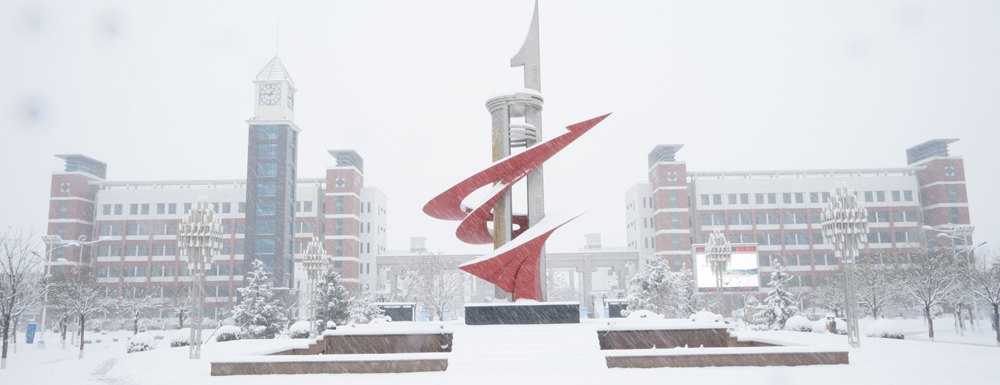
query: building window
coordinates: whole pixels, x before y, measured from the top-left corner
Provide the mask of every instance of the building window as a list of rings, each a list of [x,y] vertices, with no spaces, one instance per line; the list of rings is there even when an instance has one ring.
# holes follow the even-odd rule
[[[255,239],[254,242],[254,252],[258,254],[273,254],[275,250],[275,241],[271,239]]]
[[[222,213],[230,213],[231,211],[231,203],[227,202],[223,202],[225,203],[222,203]]]
[[[102,207],[102,215],[110,215],[111,213],[111,205],[109,204],[104,204]]]
[[[720,194],[713,194],[712,197],[714,206],[715,205],[721,205],[722,203],[722,195]]]
[[[709,197],[709,195],[705,194],[701,194],[701,205],[706,206],[710,204]]]
[[[258,158],[263,159],[273,159],[277,158],[277,144],[258,144]]]
[[[792,202],[792,197],[791,193],[783,193],[783,203],[787,204],[791,204]]]
[[[956,203],[958,202],[956,185],[950,184],[948,186],[947,184],[948,198],[950,203]],[[958,223],[956,222],[951,222],[954,223]]]
[[[743,193],[745,194],[740,194],[740,204],[744,204],[745,205],[749,204],[749,194]]]
[[[912,191],[908,190],[904,191],[903,192],[905,201],[913,201],[913,196]]]
[[[156,205],[156,214],[160,215],[165,214],[166,209],[166,205],[162,203],[160,203]]]
[[[680,235],[678,234],[671,234],[671,242],[672,250],[681,250],[680,239]]]
[[[731,205],[736,205],[737,203],[737,195],[735,194],[728,194],[728,203]]]
[[[121,204],[115,204],[114,207],[114,215],[122,215],[123,213],[123,205]]]
[[[238,202],[238,213],[245,213],[246,211],[246,203],[244,202]]]
[[[957,224],[961,223],[958,208],[950,208],[951,219],[951,223],[956,224]]]
[[[273,201],[258,201],[256,207],[256,215],[275,215],[276,212],[277,202]]]
[[[137,204],[130,204],[129,211],[129,215],[138,215],[138,211],[139,205]]]
[[[111,225],[111,235],[114,236],[121,236],[122,234],[122,226],[120,225]]]
[[[900,191],[893,191],[891,192],[892,200],[893,202],[897,202],[901,201],[901,198]]]
[[[311,201],[305,201],[303,204],[303,211],[306,212],[312,212],[313,208],[313,202]]]
[[[760,193],[756,193],[758,194],[755,194],[755,203],[758,204],[764,204],[764,194]]]
[[[335,240],[334,243],[334,256],[343,256],[344,249],[343,244],[343,240]]]
[[[342,214],[344,211],[344,197],[342,196],[336,196],[335,199],[335,214]],[[369,209],[370,211],[370,207],[369,205]]]
[[[868,222],[873,223],[889,223],[889,211],[870,211],[868,217]]]
[[[258,140],[277,140],[279,133],[279,126],[273,125],[263,125],[258,127]]]
[[[810,203],[819,203],[819,193],[817,192],[811,192],[810,195]]]
[[[277,163],[258,163],[257,168],[257,177],[275,177],[277,174]]]
[[[185,203],[184,206],[184,214],[186,214],[190,212],[192,205],[191,203]]]
[[[770,224],[775,225],[780,224],[779,214],[775,213],[771,213],[767,214],[756,214],[756,220],[758,225],[763,225]]]
[[[877,202],[885,202],[886,200],[885,192],[883,191],[877,191],[876,194],[876,198]]]
[[[68,205],[68,201],[64,200],[60,200],[58,204],[58,218],[63,219],[67,217]]]
[[[728,217],[729,220],[728,223],[730,226],[739,225],[752,225],[751,218],[751,214],[729,214]]]
[[[150,208],[150,204],[142,204],[141,207],[141,215],[149,215]]]
[[[795,193],[795,203],[802,204],[800,203],[804,203],[804,193]]]
[[[276,182],[265,182],[263,183],[257,183],[257,196],[272,196],[276,195]]]
[[[865,190],[864,195],[865,202],[873,202],[874,200],[874,195],[872,191],[866,191]]]
[[[830,192],[823,192],[822,195],[822,202],[827,204],[830,198]]]
[[[820,212],[814,212],[810,213],[810,222],[813,224],[821,224],[822,222],[822,216]]]
[[[168,214],[176,214],[177,210],[177,204],[175,203],[171,203],[169,204],[168,205]]]
[[[808,234],[785,234],[785,245],[808,245]]]
[[[268,274],[273,274],[274,272],[274,260],[272,259],[262,259],[264,272]]]
[[[674,213],[669,213],[670,215],[670,225],[672,229],[676,229],[679,228],[679,213],[673,212]],[[652,219],[651,217],[651,221],[652,223]]]
[[[256,234],[265,235],[271,235],[275,234],[275,220],[255,220],[255,230]]]
[[[784,220],[785,224],[806,224],[806,213],[789,213],[785,212],[784,215]]]

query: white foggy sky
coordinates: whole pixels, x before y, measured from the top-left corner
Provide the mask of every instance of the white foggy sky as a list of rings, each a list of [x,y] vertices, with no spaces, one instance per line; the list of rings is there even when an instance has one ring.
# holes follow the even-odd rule
[[[427,200],[490,162],[489,117],[484,100],[498,91],[521,87],[521,69],[508,66],[527,33],[533,1],[517,1],[157,2],[0,2],[0,74],[5,78],[0,89],[0,161],[5,188],[0,193],[0,225],[44,230],[51,173],[63,167],[54,154],[79,152],[108,163],[108,180],[241,179],[246,177],[247,120],[253,113],[253,78],[275,53],[275,26],[280,18],[279,55],[297,85],[296,122],[300,127],[299,177],[321,177],[334,162],[327,149],[356,149],[365,160],[365,185],[376,186],[389,197],[389,250],[408,249],[409,236],[427,236],[429,249],[450,252],[486,252],[492,247],[461,244],[453,235],[457,222],[437,221],[420,212]],[[972,220],[978,241],[1000,244],[998,189],[1000,98],[1000,3],[983,1],[661,2],[541,1],[540,8],[544,137],[565,133],[564,126],[613,111],[614,115],[545,164],[547,205],[551,211],[594,204],[590,212],[557,231],[549,240],[549,251],[573,251],[584,245],[583,233],[601,233],[606,247],[625,247],[624,194],[636,181],[646,181],[646,154],[657,144],[684,143],[678,156],[692,171],[904,167],[906,148],[933,138],[959,138],[950,151],[965,158]]]

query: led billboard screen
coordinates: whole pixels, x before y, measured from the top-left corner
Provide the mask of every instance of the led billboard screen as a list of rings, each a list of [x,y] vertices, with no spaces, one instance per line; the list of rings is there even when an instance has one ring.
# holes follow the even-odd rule
[[[732,246],[732,259],[723,278],[724,283],[723,292],[749,291],[758,291],[760,286],[757,245],[746,245],[738,244]],[[713,292],[717,291],[715,277],[707,261],[705,245],[694,245],[695,255],[695,275],[698,291],[703,292]]]

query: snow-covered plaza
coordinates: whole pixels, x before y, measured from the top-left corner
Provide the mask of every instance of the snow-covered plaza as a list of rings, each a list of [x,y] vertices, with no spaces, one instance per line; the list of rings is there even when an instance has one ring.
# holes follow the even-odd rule
[[[861,349],[850,349],[850,364],[786,367],[663,368],[657,369],[607,369],[595,330],[608,323],[606,318],[576,324],[516,326],[468,326],[460,321],[445,322],[444,326],[454,331],[454,350],[448,354],[449,366],[446,372],[386,374],[318,374],[281,376],[280,382],[311,383],[419,384],[444,383],[504,384],[519,383],[689,383],[792,384],[987,384],[1000,380],[1000,350],[992,346],[992,330],[967,331],[964,337],[956,335],[951,328],[941,327],[935,342],[927,341],[921,320],[905,320],[907,340],[897,340],[861,337]],[[153,335],[163,335],[154,351],[126,354],[130,330],[87,336],[91,340],[102,339],[101,343],[86,344],[85,358],[80,361],[76,347],[60,348],[55,335],[48,336],[49,346],[46,351],[21,343],[17,352],[9,356],[8,369],[0,377],[7,384],[256,384],[275,383],[275,376],[210,376],[210,361],[242,356],[250,356],[304,346],[306,340],[279,339],[211,342],[204,345],[201,361],[188,359],[188,347],[169,348],[169,341],[173,331],[149,331]],[[735,335],[832,349],[848,349],[845,335],[780,331],[735,331]],[[359,325],[363,328],[384,328],[388,329],[436,327],[437,323]]]

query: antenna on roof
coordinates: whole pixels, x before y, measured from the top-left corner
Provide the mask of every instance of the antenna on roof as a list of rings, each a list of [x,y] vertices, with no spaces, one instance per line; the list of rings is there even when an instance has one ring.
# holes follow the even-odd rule
[[[277,58],[278,52],[278,47],[280,27],[280,17],[277,21],[276,26],[276,30],[275,55]]]

